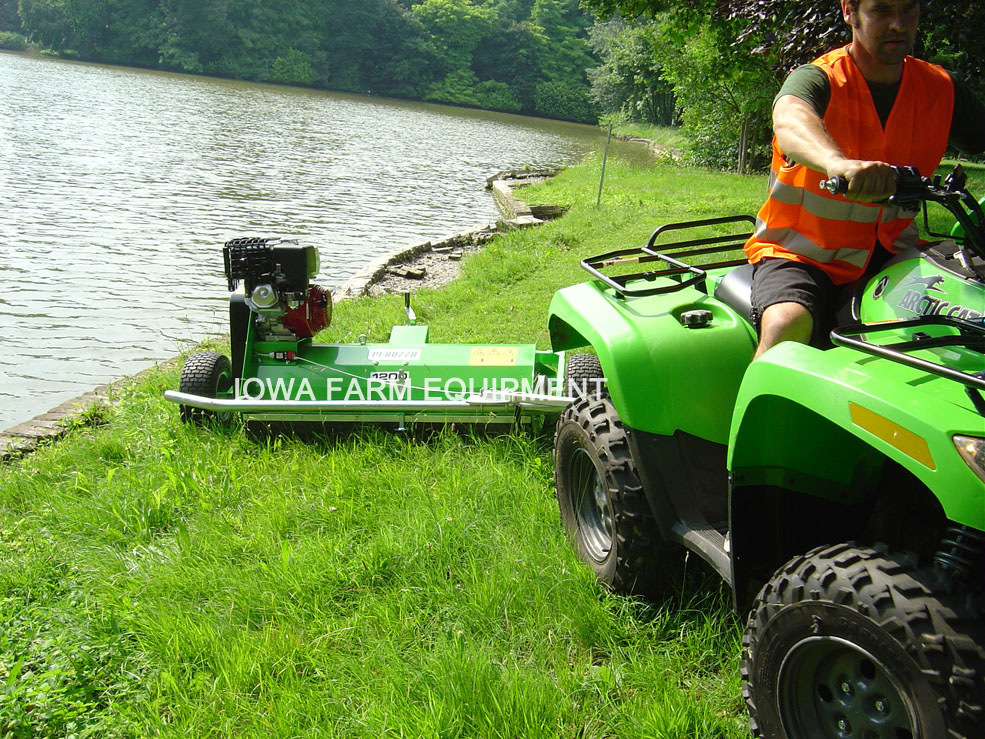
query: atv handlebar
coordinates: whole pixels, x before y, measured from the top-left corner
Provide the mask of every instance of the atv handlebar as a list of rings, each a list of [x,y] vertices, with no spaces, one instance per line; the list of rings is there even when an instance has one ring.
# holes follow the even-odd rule
[[[933,182],[928,178],[923,178],[915,167],[902,167],[892,166],[897,191],[886,200],[891,204],[900,205],[903,201],[926,200],[937,200],[927,190],[933,187],[940,188],[940,181]],[[847,193],[849,184],[848,179],[840,174],[832,178],[821,180],[818,186],[830,193],[843,195]],[[952,172],[944,184],[949,185],[955,182],[958,189],[962,189],[967,178],[957,165],[956,172]]]
[[[845,177],[838,175],[833,178],[821,180],[819,184],[819,188],[826,190],[832,194],[846,194],[848,187],[848,181]]]
[[[967,177],[959,163],[943,180],[939,175],[933,178],[923,177],[915,167],[894,167],[897,191],[885,201],[904,210],[917,211],[921,202],[938,202],[953,215],[964,230],[964,243],[975,254],[985,260],[985,217],[979,204],[966,189]],[[846,194],[848,189],[848,179],[839,175],[820,181],[819,187],[833,194]]]

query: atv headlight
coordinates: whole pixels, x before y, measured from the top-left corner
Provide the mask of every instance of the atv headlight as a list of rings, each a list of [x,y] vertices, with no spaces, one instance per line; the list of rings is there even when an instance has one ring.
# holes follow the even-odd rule
[[[954,435],[953,440],[959,454],[983,482],[985,482],[985,438],[974,437],[961,435]]]

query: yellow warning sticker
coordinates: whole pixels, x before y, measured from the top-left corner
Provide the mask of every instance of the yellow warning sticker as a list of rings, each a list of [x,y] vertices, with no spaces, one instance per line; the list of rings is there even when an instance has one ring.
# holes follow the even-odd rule
[[[471,348],[469,366],[515,366],[517,361],[517,347],[499,346],[476,346]]]

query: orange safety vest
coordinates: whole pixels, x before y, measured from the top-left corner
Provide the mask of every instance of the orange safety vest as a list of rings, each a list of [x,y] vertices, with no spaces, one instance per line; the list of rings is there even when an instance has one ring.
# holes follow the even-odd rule
[[[752,264],[765,257],[778,257],[813,264],[824,270],[836,284],[845,284],[862,276],[877,241],[894,253],[917,244],[917,229],[912,220],[918,213],[883,204],[853,202],[841,195],[832,195],[818,186],[827,174],[787,160],[774,138],[769,197],[758,213],[756,231],[744,248]],[[846,46],[835,50],[812,62],[826,72],[831,88],[830,101],[823,118],[827,130],[845,155],[851,159],[882,161],[899,166],[914,165],[923,175],[933,174],[946,150],[953,110],[954,90],[950,76],[943,68],[907,56],[897,97],[884,131],[867,84]]]

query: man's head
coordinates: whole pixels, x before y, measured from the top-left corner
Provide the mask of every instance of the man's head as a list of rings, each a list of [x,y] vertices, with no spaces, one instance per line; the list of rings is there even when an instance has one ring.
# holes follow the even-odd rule
[[[915,41],[920,12],[920,0],[841,0],[844,21],[853,28],[853,55],[858,60],[861,54],[874,65],[889,68],[901,65],[906,56],[912,52]]]

